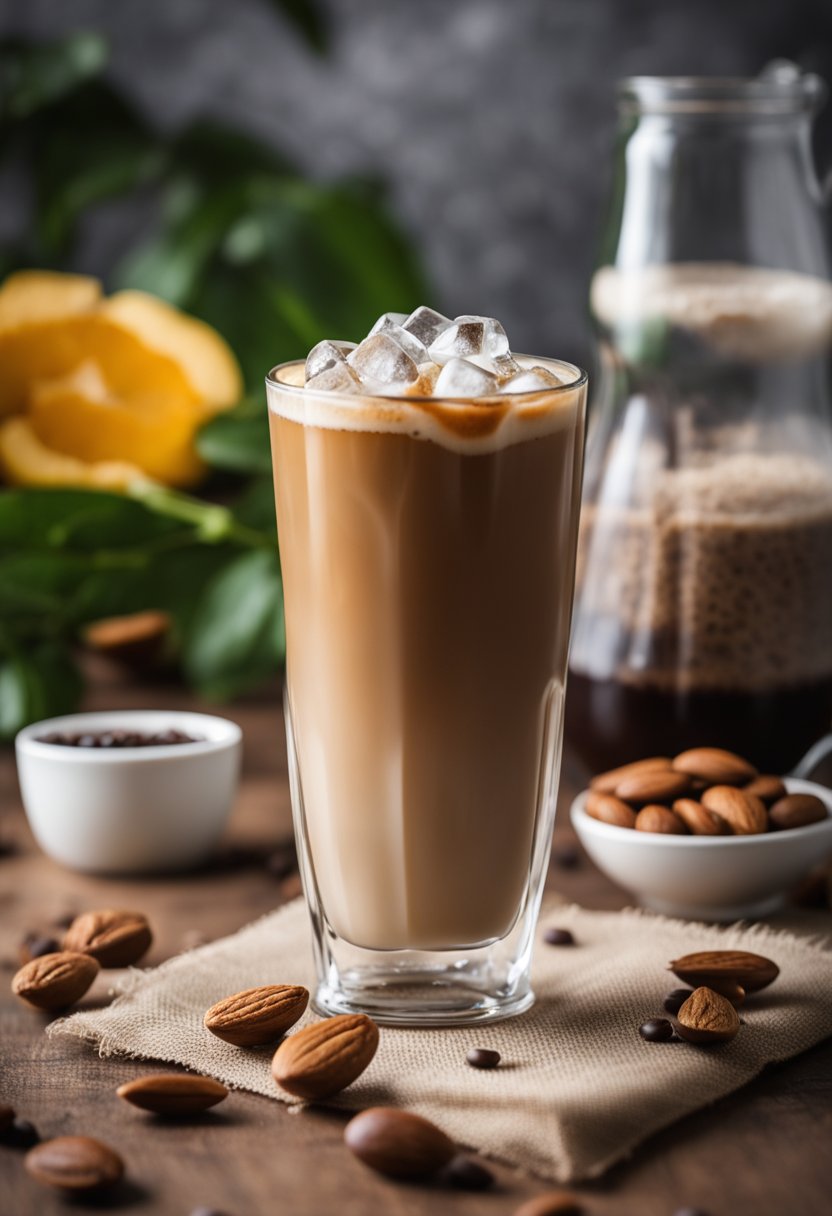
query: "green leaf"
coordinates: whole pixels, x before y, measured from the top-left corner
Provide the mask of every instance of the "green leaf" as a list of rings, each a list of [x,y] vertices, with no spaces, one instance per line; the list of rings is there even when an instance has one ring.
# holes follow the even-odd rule
[[[208,585],[185,642],[184,661],[186,674],[204,696],[216,699],[230,699],[254,687],[270,677],[275,679],[285,648],[281,579],[276,549],[247,553],[233,560]]]
[[[78,89],[60,105],[39,116],[31,137],[37,202],[37,231],[43,249],[49,257],[55,258],[67,251],[81,215],[103,201],[129,193],[158,178],[166,164],[167,152],[136,111],[105,82],[94,81]]]
[[[324,12],[317,0],[271,0],[272,6],[282,12],[292,23],[301,34],[312,49],[320,54],[328,48],[329,38]]]
[[[229,411],[218,415],[201,428],[196,441],[197,450],[206,462],[217,468],[240,472],[269,474],[271,470],[270,441],[267,408],[263,400],[257,401],[252,399]]]
[[[31,722],[73,711],[77,706],[83,687],[81,678],[67,647],[60,642],[46,642],[24,652],[13,651],[0,660],[0,739],[11,739],[19,729]]]
[[[180,528],[181,524],[149,511],[139,503],[120,495],[97,491],[33,489],[6,490],[0,493],[0,549],[73,549],[87,553],[109,548],[120,549],[136,546],[166,535]]]
[[[255,476],[233,506],[234,516],[240,523],[263,532],[276,533],[274,482],[270,468],[267,474]]]
[[[107,42],[99,34],[87,31],[75,33],[58,42],[30,44],[8,39],[0,44],[0,121],[26,118],[62,99],[82,83],[99,75],[108,58]]]

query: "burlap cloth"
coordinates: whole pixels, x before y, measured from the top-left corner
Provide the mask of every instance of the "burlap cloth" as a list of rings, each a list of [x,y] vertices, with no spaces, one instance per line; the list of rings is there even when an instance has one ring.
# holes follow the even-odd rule
[[[635,912],[601,913],[549,903],[540,923],[570,927],[577,941],[573,947],[537,946],[532,974],[538,1001],[531,1011],[511,1021],[469,1029],[383,1029],[377,1055],[363,1076],[331,1104],[353,1110],[375,1104],[398,1105],[432,1119],[460,1143],[544,1177],[564,1181],[596,1176],[656,1130],[744,1085],[769,1063],[794,1056],[832,1033],[832,955],[810,940],[765,927],[717,929]],[[220,998],[249,987],[280,981],[314,986],[306,909],[299,899],[230,936],[174,958],[154,970],[129,974],[116,1001],[102,1010],[80,1012],[51,1026],[51,1033],[74,1035],[96,1043],[101,1056],[117,1054],[178,1063],[237,1087],[286,1101],[270,1077],[271,1050],[244,1050],[223,1043],[202,1028],[203,1011]],[[664,969],[669,960],[694,949],[747,948],[774,958],[782,970],[774,986],[750,1000],[740,1013],[746,1022],[733,1042],[708,1049],[681,1043],[649,1044],[636,1031],[644,1019],[661,1014],[663,995],[678,982]],[[465,1053],[473,1046],[498,1049],[504,1061],[496,1071],[477,1071],[466,1064]]]

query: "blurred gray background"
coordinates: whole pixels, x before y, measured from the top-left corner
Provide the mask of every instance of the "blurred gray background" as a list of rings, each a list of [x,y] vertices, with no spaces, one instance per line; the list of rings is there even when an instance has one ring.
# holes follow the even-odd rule
[[[112,70],[136,103],[163,129],[177,130],[197,114],[210,114],[269,140],[313,175],[326,177],[369,172],[388,181],[393,207],[422,254],[442,311],[494,314],[504,320],[514,348],[587,360],[586,286],[602,224],[615,120],[615,80],[625,74],[753,74],[771,57],[788,56],[832,79],[832,0],[341,0],[324,0],[332,47],[327,57],[316,57],[268,0],[0,0],[0,33],[45,38],[84,28],[100,29],[112,42]],[[117,208],[97,221],[84,255],[86,270],[104,269],[128,226],[144,219]],[[0,235],[26,201],[12,182],[0,183]],[[831,161],[832,122],[828,113],[816,141],[820,161]]]

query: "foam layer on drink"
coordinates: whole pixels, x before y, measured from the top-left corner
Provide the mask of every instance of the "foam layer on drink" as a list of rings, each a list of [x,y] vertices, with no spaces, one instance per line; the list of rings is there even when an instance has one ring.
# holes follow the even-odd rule
[[[756,362],[808,357],[821,353],[832,344],[832,284],[814,276],[731,263],[686,262],[642,267],[630,270],[605,265],[596,272],[590,289],[593,314],[609,328],[627,328],[658,320],[695,335],[724,357]]]
[[[488,452],[564,429],[574,429],[586,381],[580,370],[569,363],[513,356],[522,370],[543,366],[558,378],[559,384],[539,390],[517,394],[502,393],[467,400],[413,397],[392,397],[320,391],[304,386],[304,364],[300,362],[274,369],[268,380],[270,409],[289,420],[317,428],[397,434],[430,441],[459,452]],[[297,391],[274,391],[277,384]]]

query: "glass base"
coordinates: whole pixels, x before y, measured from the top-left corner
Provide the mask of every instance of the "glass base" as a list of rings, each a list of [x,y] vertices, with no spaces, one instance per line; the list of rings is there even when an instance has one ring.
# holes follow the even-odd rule
[[[465,974],[456,968],[440,965],[403,965],[386,967],[380,965],[352,969],[340,973],[338,987],[323,982],[319,984],[311,1005],[321,1015],[361,1013],[371,1016],[380,1026],[465,1026],[502,1020],[518,1015],[531,1007],[535,999],[533,991],[526,986],[501,992],[493,990],[493,975],[487,978],[469,970]]]

